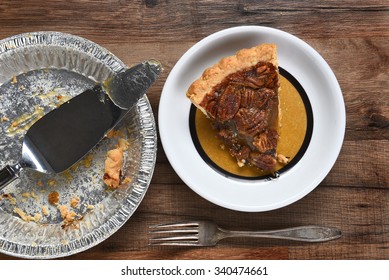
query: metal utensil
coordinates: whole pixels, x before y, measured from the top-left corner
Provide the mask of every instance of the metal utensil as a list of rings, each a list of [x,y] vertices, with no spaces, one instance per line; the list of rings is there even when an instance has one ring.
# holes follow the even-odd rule
[[[189,221],[191,222],[186,222],[162,224],[150,226],[151,231],[150,232],[154,237],[150,239],[150,245],[163,245],[186,246],[214,246],[221,240],[225,238],[236,237],[255,237],[281,239],[308,242],[321,242],[333,240],[341,237],[341,232],[339,229],[332,227],[312,226],[304,226],[288,228],[276,230],[252,231],[233,231],[220,228],[218,225],[211,221]]]
[[[120,121],[145,93],[158,77],[162,69],[161,64],[154,60],[148,60],[110,78],[92,89],[88,89],[47,114],[31,126],[24,137],[21,158],[17,164],[5,166],[0,172],[0,190],[16,178],[22,169],[29,168],[44,173],[53,174],[65,171],[82,158],[113,128],[117,125]]]

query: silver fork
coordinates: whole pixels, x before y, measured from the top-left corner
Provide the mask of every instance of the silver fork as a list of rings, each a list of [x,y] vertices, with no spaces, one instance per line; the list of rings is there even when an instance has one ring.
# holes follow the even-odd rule
[[[302,226],[275,230],[253,231],[233,231],[220,228],[217,224],[211,221],[192,221],[188,222],[161,224],[150,226],[150,234],[157,237],[149,238],[150,245],[164,245],[187,246],[214,246],[221,240],[225,238],[236,237],[253,237],[270,238],[309,242],[321,242],[333,240],[341,237],[341,232],[339,229],[332,227],[326,227],[310,225],[311,226]]]

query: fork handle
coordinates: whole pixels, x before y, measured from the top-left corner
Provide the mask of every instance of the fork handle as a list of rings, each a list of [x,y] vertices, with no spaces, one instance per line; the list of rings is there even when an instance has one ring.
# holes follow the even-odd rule
[[[268,238],[283,239],[299,241],[310,242],[320,242],[329,241],[341,237],[341,231],[338,229],[333,227],[311,226],[299,226],[301,227],[296,227],[277,230],[259,231],[233,231],[221,229],[221,239],[232,237],[253,237]]]

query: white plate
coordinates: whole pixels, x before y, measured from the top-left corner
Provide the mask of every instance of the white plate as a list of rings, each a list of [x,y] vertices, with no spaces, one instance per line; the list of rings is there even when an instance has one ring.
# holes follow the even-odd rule
[[[257,26],[241,26],[220,31],[207,37],[196,44],[183,55],[172,70],[164,86],[160,102],[159,113],[159,127],[161,140],[166,154],[175,171],[188,186],[202,197],[220,206],[235,210],[251,212],[267,211],[286,206],[302,198],[314,189],[327,175],[338,157],[343,141],[345,129],[345,107],[340,87],[334,74],[326,62],[315,50],[302,40],[288,33],[276,29]],[[278,48],[278,55],[279,65],[297,79],[304,89],[311,103],[314,123],[311,141],[304,155],[296,165],[284,173],[276,180],[241,180],[223,175],[212,168],[201,157],[194,146],[189,128],[189,114],[191,102],[186,98],[185,94],[190,84],[200,76],[205,69],[218,61],[223,57],[233,54],[240,49],[251,47],[261,43],[275,43]]]

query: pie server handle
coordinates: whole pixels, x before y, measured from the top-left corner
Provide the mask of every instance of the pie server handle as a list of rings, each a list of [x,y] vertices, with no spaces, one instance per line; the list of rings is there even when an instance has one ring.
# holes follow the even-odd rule
[[[19,172],[23,169],[21,165],[21,164],[18,163],[14,165],[7,165],[2,169],[0,171],[0,190],[1,190],[6,186],[17,178],[18,178],[19,174]]]

